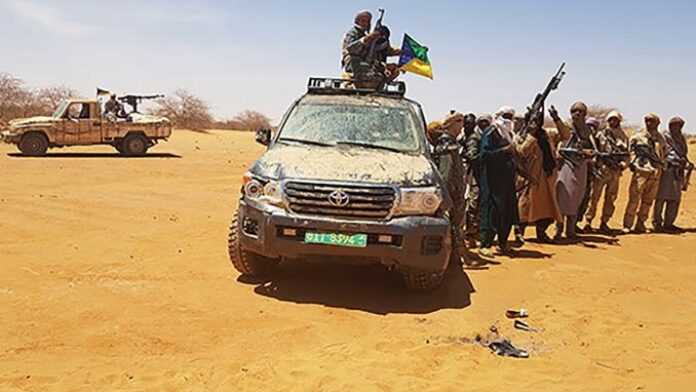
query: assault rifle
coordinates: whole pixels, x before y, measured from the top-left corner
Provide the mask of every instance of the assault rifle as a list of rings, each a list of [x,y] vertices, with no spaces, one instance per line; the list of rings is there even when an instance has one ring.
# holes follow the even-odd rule
[[[608,166],[615,168],[619,168],[621,162],[627,160],[631,155],[627,152],[602,152],[595,150],[586,149],[582,150],[573,148],[564,147],[558,149],[558,153],[563,161],[569,163],[571,166],[576,167],[580,159],[590,159],[594,158],[598,161],[605,163]],[[595,165],[591,165],[591,173],[593,177],[599,178],[603,175]]]
[[[155,99],[164,98],[164,94],[158,94],[156,95],[127,95],[119,97],[118,96],[118,100],[122,102],[127,104],[132,107],[132,113],[138,113],[138,105],[144,100],[151,100]]]
[[[378,44],[384,44],[383,39],[385,38],[381,37],[372,41],[370,45],[367,57],[367,62],[371,64],[375,59]],[[373,32],[381,31],[383,28],[383,23],[382,25],[385,10],[381,8],[377,10],[380,14],[380,15],[376,22],[374,27]]]
[[[649,161],[651,164],[657,168],[664,168],[665,164],[649,146],[645,145],[635,144],[631,146],[631,150],[635,155],[635,157],[631,163],[630,166],[632,170],[635,170],[635,164],[636,160],[640,159]]]
[[[524,118],[524,122],[520,130],[521,141],[529,131],[530,124],[536,115],[541,112],[543,117],[543,110],[545,102],[551,92],[557,89],[566,73],[564,70],[566,63],[564,62],[549,82],[543,92],[537,94],[532,105],[528,107]]]
[[[686,172],[682,184],[682,191],[687,191],[690,184],[690,180],[694,169],[694,165],[689,159],[687,155],[682,155],[673,143],[671,139],[666,138],[666,142],[677,156],[678,158],[675,162],[671,162],[668,157],[667,164],[671,164],[679,168],[685,168]]]

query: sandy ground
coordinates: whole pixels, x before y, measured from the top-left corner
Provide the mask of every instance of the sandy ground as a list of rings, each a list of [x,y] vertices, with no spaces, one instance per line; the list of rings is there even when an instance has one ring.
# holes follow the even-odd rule
[[[399,280],[379,267],[285,264],[277,276],[263,285],[240,282],[226,255],[227,226],[234,211],[242,174],[262,150],[248,133],[199,134],[180,131],[167,143],[157,146],[148,158],[125,159],[115,156],[109,146],[56,151],[46,158],[20,158],[9,145],[0,145],[0,391],[220,390],[363,390],[390,391],[421,390],[492,391],[508,387],[516,390],[691,391],[696,380],[696,234],[624,236],[616,240],[592,235],[581,245],[547,246],[529,244],[518,259],[503,258],[481,270],[451,269],[443,288],[427,296],[404,293]],[[471,341],[494,324],[516,344],[532,351],[530,360],[499,358]],[[543,330],[533,334],[516,331],[503,315],[505,308],[522,306],[530,310],[529,323]],[[696,190],[687,195],[680,225],[696,228]],[[624,210],[626,189],[624,182],[618,210]]]

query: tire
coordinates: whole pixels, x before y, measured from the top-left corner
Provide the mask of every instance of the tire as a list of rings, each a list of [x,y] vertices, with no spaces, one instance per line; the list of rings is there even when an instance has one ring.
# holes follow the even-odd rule
[[[18,145],[19,150],[26,156],[41,156],[45,155],[49,144],[46,136],[41,133],[33,132],[24,135],[21,139]]]
[[[270,274],[278,264],[278,260],[265,257],[245,251],[241,246],[239,239],[241,234],[238,213],[239,212],[235,212],[229,231],[228,244],[228,252],[230,260],[233,265],[241,274],[256,277],[264,276]]]
[[[122,153],[128,156],[143,156],[146,154],[149,147],[149,141],[143,135],[137,134],[129,134],[122,140],[121,145]]]
[[[402,271],[402,275],[406,288],[411,291],[420,291],[418,292],[432,291],[440,286],[444,277],[445,271],[433,271],[429,272],[417,271]]]
[[[120,154],[124,154],[125,152],[123,148],[123,146],[122,141],[119,141],[115,143],[114,142],[113,146]]]

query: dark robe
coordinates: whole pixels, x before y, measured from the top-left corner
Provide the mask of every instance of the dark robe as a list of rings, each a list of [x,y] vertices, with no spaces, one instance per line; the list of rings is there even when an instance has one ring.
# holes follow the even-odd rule
[[[482,134],[480,151],[481,165],[480,189],[481,227],[482,247],[490,247],[496,234],[501,247],[506,247],[509,234],[517,217],[516,176],[515,165],[512,154],[512,150],[502,151],[509,143],[495,126],[491,126]]]

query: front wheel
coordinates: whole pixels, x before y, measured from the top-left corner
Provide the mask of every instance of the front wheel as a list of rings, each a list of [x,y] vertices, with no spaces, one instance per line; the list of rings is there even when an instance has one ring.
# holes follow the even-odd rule
[[[229,231],[228,244],[228,252],[230,260],[234,267],[242,274],[255,277],[267,275],[273,271],[278,264],[278,260],[265,257],[252,253],[242,249],[240,241],[240,228],[238,212],[235,212]]]
[[[23,136],[19,142],[18,147],[22,154],[28,156],[44,156],[48,148],[48,142],[47,137],[40,133],[28,133]]]

